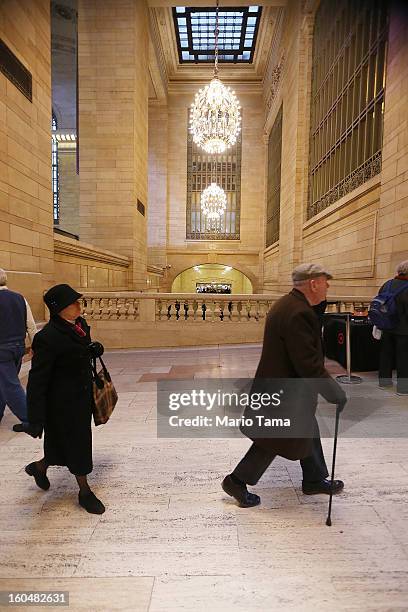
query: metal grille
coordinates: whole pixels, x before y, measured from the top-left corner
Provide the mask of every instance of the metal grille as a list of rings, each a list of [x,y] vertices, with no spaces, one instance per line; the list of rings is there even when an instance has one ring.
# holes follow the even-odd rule
[[[58,143],[53,133],[52,135],[51,143],[52,145],[51,151],[52,157],[52,181],[53,203],[53,215],[54,225],[58,225],[60,216],[59,197],[59,180],[58,157]],[[57,121],[55,116],[53,113],[52,118],[52,130],[54,133],[57,129]]]
[[[0,40],[0,70],[23,94],[32,103],[32,75],[14,54],[1,38]]]
[[[267,200],[266,246],[267,247],[273,244],[279,240],[280,220],[280,203],[281,181],[281,163],[282,141],[282,106],[281,106],[276,118],[269,137],[268,146],[268,167]]]
[[[316,15],[313,48],[313,67],[311,111],[310,158],[308,218],[312,217],[349,192],[380,172],[384,103],[385,69],[386,46],[388,27],[386,0],[322,0]]]
[[[200,240],[240,240],[240,207],[241,185],[241,156],[242,140],[240,131],[236,144],[228,149],[224,154],[212,155],[206,153],[194,143],[191,133],[188,133],[187,160],[187,200],[186,223],[186,238]],[[227,199],[227,208],[217,227],[209,227],[206,218],[201,212],[201,193],[211,182],[215,182],[224,189]]]

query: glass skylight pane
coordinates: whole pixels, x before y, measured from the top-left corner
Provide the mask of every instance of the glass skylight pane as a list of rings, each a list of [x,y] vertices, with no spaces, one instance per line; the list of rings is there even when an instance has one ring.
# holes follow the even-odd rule
[[[249,60],[250,58],[250,51],[244,51],[242,55],[244,60]]]
[[[198,10],[193,7],[176,7],[173,11],[173,20],[179,35],[178,42],[180,61],[212,61],[214,57],[214,47],[215,43],[214,32],[216,21],[216,12],[214,7],[203,10]],[[221,61],[252,61],[253,49],[255,42],[255,30],[261,16],[262,10],[258,5],[253,7],[247,7],[240,9],[223,9],[219,14],[219,52]],[[248,25],[243,33],[243,27],[244,17]],[[228,51],[228,55],[223,55],[224,51]],[[187,50],[189,50],[189,56],[187,59]],[[248,53],[244,56],[244,51]],[[206,51],[208,55],[202,52]]]

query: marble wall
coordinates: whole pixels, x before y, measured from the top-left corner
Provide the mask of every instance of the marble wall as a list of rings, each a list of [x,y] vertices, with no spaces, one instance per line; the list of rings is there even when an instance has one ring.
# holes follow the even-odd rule
[[[50,0],[3,0],[0,4],[0,37],[32,75],[32,103],[28,100],[4,74],[0,72],[0,266],[9,271],[10,286],[26,295],[36,316],[40,316],[42,311],[42,290],[53,280],[54,270],[52,219],[51,167],[51,81],[50,58]]]
[[[407,71],[408,46],[406,9],[397,2],[392,4],[388,52],[384,117],[383,171],[308,221],[306,216],[312,45],[314,13],[303,12],[301,3],[289,0],[283,20],[280,43],[274,50],[272,59],[276,66],[275,78],[265,83],[265,99],[272,98],[272,105],[265,107],[265,134],[268,135],[279,108],[283,103],[283,117],[280,242],[265,250],[263,256],[264,291],[285,290],[289,287],[291,268],[302,261],[316,261],[327,265],[335,275],[331,290],[332,295],[373,295],[385,279],[393,275],[396,263],[408,257],[408,192],[407,188],[408,152],[406,104],[408,100]],[[280,78],[276,78],[276,72],[280,72]]]
[[[59,197],[59,203],[60,211],[58,228],[76,235],[80,235],[79,192],[79,176],[76,172],[76,153],[75,148],[71,148],[64,147],[63,143],[59,143],[58,148]]]
[[[146,289],[146,218],[137,209],[137,199],[147,208],[148,123],[148,12],[145,0],[108,0],[102,3],[97,0],[78,0],[79,70],[80,203],[80,234],[82,239],[101,248],[113,251],[129,258],[131,262],[130,289]]]

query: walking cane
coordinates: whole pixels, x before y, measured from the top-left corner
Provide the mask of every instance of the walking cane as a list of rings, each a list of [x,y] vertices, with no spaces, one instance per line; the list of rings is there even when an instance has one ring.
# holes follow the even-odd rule
[[[331,517],[332,503],[333,491],[334,479],[335,465],[337,445],[338,433],[339,420],[340,414],[340,403],[336,407],[335,431],[334,436],[333,457],[332,462],[331,483],[330,490],[330,494],[328,511],[328,515],[326,521],[327,526],[332,526]]]

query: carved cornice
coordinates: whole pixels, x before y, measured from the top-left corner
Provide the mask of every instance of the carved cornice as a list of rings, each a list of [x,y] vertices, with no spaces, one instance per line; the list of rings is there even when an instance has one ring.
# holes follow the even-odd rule
[[[150,33],[149,40],[149,70],[153,86],[155,90],[157,102],[163,102],[166,98],[167,94],[168,80],[167,68],[165,56],[159,32],[159,25],[157,20],[157,16],[153,11],[149,11],[149,29]]]
[[[147,272],[150,273],[162,276],[164,276],[164,271],[162,267],[150,264],[148,264],[147,267]]]
[[[266,98],[266,106],[267,112],[269,112],[275,99],[280,86],[285,61],[285,57],[283,54],[278,63],[273,70],[271,76],[269,87],[269,91]]]
[[[96,261],[100,263],[107,263],[113,265],[119,266],[124,268],[128,268],[130,264],[129,260],[126,256],[122,256],[111,252],[102,250],[88,245],[67,239],[57,238],[54,237],[54,252],[60,254],[87,260]]]

